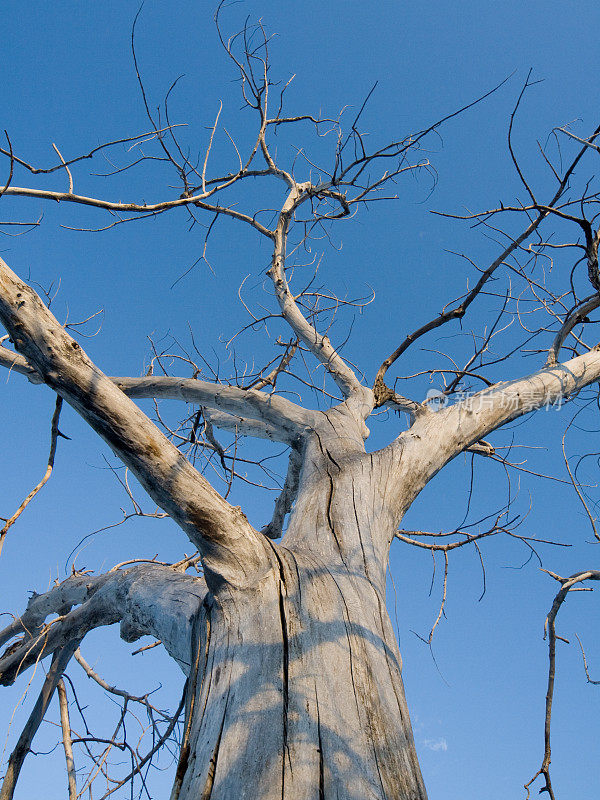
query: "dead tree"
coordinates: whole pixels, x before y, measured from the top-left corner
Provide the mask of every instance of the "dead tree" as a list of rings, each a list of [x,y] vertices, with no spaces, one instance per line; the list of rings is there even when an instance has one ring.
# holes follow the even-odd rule
[[[495,233],[506,216],[525,222],[517,232],[502,227],[503,244],[462,295],[401,341],[385,358],[370,385],[341,354],[341,343],[330,340],[331,316],[348,302],[310,284],[299,291],[292,288],[293,254],[317,235],[388,193],[404,174],[430,169],[421,144],[446,120],[374,149],[361,131],[362,107],[347,127],[342,120],[283,113],[284,93],[271,82],[266,32],[258,24],[221,43],[238,72],[245,104],[256,114],[256,136],[246,152],[235,144],[236,162],[219,173],[208,171],[214,136],[220,135],[218,116],[202,159],[190,159],[167,115],[163,125],[153,114],[138,70],[152,140],[181,183],[175,193],[151,202],[124,202],[76,193],[75,176],[83,161],[115,141],[73,158],[40,168],[15,153],[10,138],[2,149],[9,171],[1,202],[31,197],[76,207],[82,205],[112,214],[108,227],[172,212],[231,219],[252,229],[270,248],[269,278],[273,303],[265,318],[252,317],[250,330],[276,319],[290,330],[281,353],[264,368],[212,382],[200,379],[198,366],[188,359],[189,375],[106,376],[35,292],[0,258],[0,319],[7,333],[0,348],[0,364],[57,394],[47,475],[3,526],[2,541],[52,472],[61,402],[67,402],[109,446],[161,510],[182,528],[199,555],[173,564],[143,562],[121,565],[102,575],[76,573],[31,602],[1,634],[0,682],[10,684],[42,658],[53,657],[40,697],[10,759],[0,798],[11,798],[24,759],[53,694],[58,689],[70,798],[77,798],[76,749],[90,743],[72,735],[62,675],[73,656],[102,685],[76,648],[91,629],[117,623],[126,642],[148,633],[161,642],[186,675],[185,718],[172,798],[291,798],[426,799],[403,689],[399,653],[386,608],[385,583],[389,549],[393,540],[443,554],[447,576],[449,552],[504,532],[532,544],[536,537],[514,532],[509,512],[501,512],[487,530],[440,533],[400,529],[404,515],[426,484],[461,452],[502,460],[485,438],[515,419],[572,397],[600,380],[600,351],[583,336],[599,301],[597,195],[588,187],[572,191],[580,166],[598,150],[596,129],[589,137],[558,131],[577,150],[562,170],[544,153],[555,187],[541,199],[514,160],[527,200],[465,217]],[[271,521],[262,531],[252,527],[243,511],[217,492],[192,462],[204,453],[222,463],[233,478],[235,457],[218,443],[217,429],[280,443],[289,449],[289,469]],[[424,374],[442,376],[441,407],[407,397],[390,377],[408,348],[428,333],[467,319],[472,305],[493,297],[498,309],[464,361],[424,368]],[[534,369],[497,382],[491,343],[515,319],[527,329],[522,348],[534,337],[542,354]],[[327,167],[313,165],[304,151],[296,164],[281,163],[272,144],[275,132],[307,125],[333,146]],[[320,364],[327,381],[320,383],[322,410],[288,399],[279,389],[300,361]],[[578,271],[562,291],[544,283],[537,265],[558,247],[579,250],[586,268],[587,294]],[[140,398],[181,400],[193,408],[179,429],[158,427],[133,401]],[[234,192],[251,180],[280,186],[281,203],[274,212],[244,208]],[[382,408],[404,413],[407,425],[398,422],[387,446],[367,453],[368,418]],[[69,186],[64,192],[15,184],[18,175],[46,175],[63,173]],[[550,617],[551,649],[555,645],[554,617],[572,584],[599,577],[591,570],[566,580]],[[546,757],[540,771],[550,794],[548,729]],[[157,748],[174,732],[177,713],[158,739]],[[548,232],[558,219],[563,239],[551,241]],[[136,758],[129,780],[140,774],[147,758]],[[522,322],[525,299],[535,313]],[[126,702],[150,702],[119,692]],[[104,774],[104,759],[98,759],[96,774]],[[126,782],[114,781],[106,797]],[[500,275],[515,283],[507,292]]]

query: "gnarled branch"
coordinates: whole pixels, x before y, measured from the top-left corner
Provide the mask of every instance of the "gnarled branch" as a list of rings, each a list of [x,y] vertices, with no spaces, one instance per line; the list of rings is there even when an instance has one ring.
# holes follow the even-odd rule
[[[208,569],[235,583],[251,580],[250,576],[268,569],[264,540],[249,524],[245,516],[226,502],[131,400],[106,376],[93,363],[78,344],[57,321],[35,292],[26,284],[0,258],[0,317],[17,351],[31,363],[47,384],[66,400],[105,441],[132,471],[157,504],[177,522],[200,552]]]
[[[63,648],[72,641],[80,641],[92,629],[121,622],[121,636],[127,641],[134,641],[142,635],[151,635],[161,640],[172,657],[187,671],[190,663],[189,638],[192,621],[206,594],[206,586],[202,578],[185,575],[172,568],[149,563],[136,565],[127,569],[115,570],[99,576],[74,575],[44,594],[32,596],[25,612],[0,633],[0,643],[11,643],[0,657],[0,685],[10,685],[18,675],[40,659]],[[60,615],[46,623],[47,618],[54,614]]]

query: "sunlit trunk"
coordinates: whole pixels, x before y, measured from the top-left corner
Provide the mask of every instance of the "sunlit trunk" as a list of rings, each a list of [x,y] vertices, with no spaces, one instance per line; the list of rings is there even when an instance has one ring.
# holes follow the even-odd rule
[[[301,490],[283,545],[273,545],[273,569],[256,585],[233,591],[228,587],[207,596],[196,626],[196,667],[190,679],[187,714],[188,740],[183,750],[174,795],[181,800],[285,799],[422,800],[427,797],[417,761],[401,676],[400,658],[385,604],[385,564],[373,544],[375,529],[385,521],[367,466],[370,457],[363,453],[329,454],[312,462],[308,452]]]

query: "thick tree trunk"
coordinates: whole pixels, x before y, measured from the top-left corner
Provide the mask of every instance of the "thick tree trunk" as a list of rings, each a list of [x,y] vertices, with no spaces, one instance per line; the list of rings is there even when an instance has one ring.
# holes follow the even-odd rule
[[[417,761],[401,675],[400,658],[385,604],[385,561],[392,528],[382,503],[370,458],[359,443],[314,436],[305,454],[300,492],[283,545],[272,545],[272,568],[256,585],[232,589],[225,585],[208,595],[197,620],[194,652],[196,667],[189,680],[187,715],[188,740],[183,749],[173,796],[183,800],[284,799],[425,800],[426,794]],[[381,540],[380,554],[373,543]]]
[[[182,782],[179,799],[273,798],[295,800],[326,798],[423,800],[426,796],[415,753],[400,671],[399,657],[384,603],[378,591],[366,584],[362,591],[343,568],[332,568],[280,548],[281,569],[265,578],[260,587],[207,598],[197,624],[198,677],[191,680],[188,705],[189,749],[185,747],[178,775]]]

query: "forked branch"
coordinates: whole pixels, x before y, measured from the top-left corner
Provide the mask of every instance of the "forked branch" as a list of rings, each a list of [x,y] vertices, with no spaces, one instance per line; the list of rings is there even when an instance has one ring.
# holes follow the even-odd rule
[[[116,570],[98,576],[76,574],[42,595],[33,595],[25,612],[0,633],[0,644],[8,646],[0,657],[0,684],[9,685],[23,672],[41,659],[83,639],[88,632],[99,627],[121,622],[121,636],[127,641],[134,641],[142,635],[151,635],[160,640],[185,672],[189,670],[190,656],[188,638],[193,620],[206,593],[206,586],[202,578],[185,575],[173,568],[149,563]]]
[[[581,588],[577,585],[587,581],[600,581],[600,571],[590,570],[576,573],[568,578],[563,578],[553,573],[547,573],[561,584],[561,588],[555,597],[550,611],[546,619],[544,629],[544,638],[548,637],[549,657],[549,662],[545,712],[544,737],[544,754],[541,766],[535,775],[524,785],[529,799],[532,785],[538,777],[543,777],[544,784],[538,793],[547,792],[550,800],[555,800],[555,795],[552,784],[550,772],[551,756],[551,728],[556,669],[556,641],[561,638],[556,632],[556,617],[569,592]]]
[[[37,700],[27,722],[9,759],[6,773],[0,791],[0,800],[12,800],[17,781],[25,758],[30,751],[33,740],[44,718],[55,690],[74,652],[79,644],[77,640],[71,640],[60,649],[56,651]]]
[[[100,371],[58,322],[33,290],[18,278],[0,258],[0,317],[17,351],[22,354],[49,386],[68,402],[105,441],[132,471],[150,495],[182,528],[200,552],[209,568],[233,581],[245,580],[257,570],[266,568],[263,538],[251,527],[243,514],[228,504],[193,467],[137,406]]]
[[[51,423],[51,435],[50,450],[48,458],[46,470],[42,478],[36,486],[30,491],[10,518],[6,519],[4,526],[0,530],[0,554],[2,549],[7,534],[9,530],[23,512],[27,506],[41,490],[49,480],[53,470],[57,444],[59,436],[63,436],[58,428],[62,403],[62,398],[57,396],[55,408]]]

